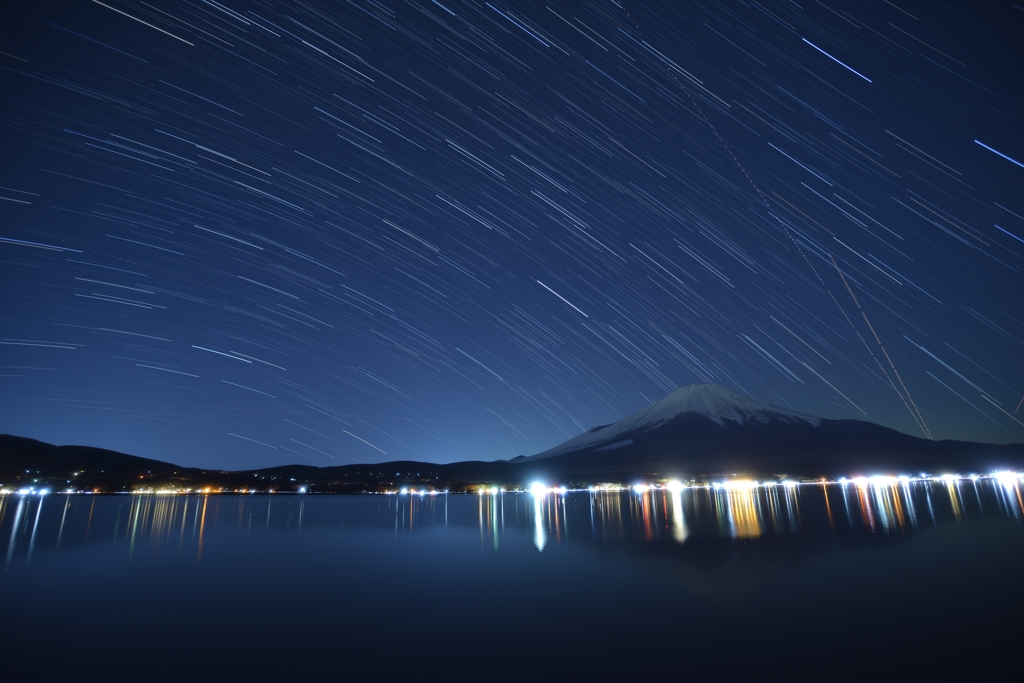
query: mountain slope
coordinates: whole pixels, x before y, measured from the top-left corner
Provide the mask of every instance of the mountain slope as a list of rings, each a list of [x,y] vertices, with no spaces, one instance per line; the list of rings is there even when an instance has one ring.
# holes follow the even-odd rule
[[[545,459],[584,449],[609,450],[626,447],[633,438],[673,423],[684,417],[703,417],[721,427],[727,427],[727,421],[737,425],[766,424],[773,422],[819,426],[821,418],[782,409],[747,397],[716,384],[691,384],[683,387],[661,400],[613,424],[596,427],[545,452],[516,460],[518,462]]]
[[[158,471],[171,471],[187,469],[168,463],[105,449],[86,446],[56,446],[33,439],[0,433],[0,474],[7,476],[28,470],[43,475],[63,475],[70,472],[83,470],[94,471],[102,470],[114,474],[151,470]]]
[[[1018,465],[1024,462],[1024,445],[1000,446],[953,441],[928,441],[875,424],[857,420],[834,420],[798,413],[755,400],[714,384],[686,385],[664,399],[613,424],[595,428],[544,452],[510,461],[537,472],[574,476],[634,476],[642,472],[669,472],[692,475],[740,471],[758,475],[785,472],[806,475],[830,475],[899,470],[909,472],[947,468],[962,470]]]

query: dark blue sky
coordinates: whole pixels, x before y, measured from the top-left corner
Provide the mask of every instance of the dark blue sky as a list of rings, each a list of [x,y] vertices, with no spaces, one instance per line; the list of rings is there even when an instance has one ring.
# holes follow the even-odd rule
[[[0,21],[0,200],[0,431],[61,443],[92,444],[188,465],[247,468],[294,462],[327,465],[400,459],[439,461],[504,458],[542,451],[594,425],[613,421],[690,382],[716,382],[772,404],[824,416],[869,419],[922,437],[1024,442],[1024,171],[1023,10],[1015,4],[915,2],[531,2],[499,0],[288,2],[85,0],[63,3],[6,3]]]

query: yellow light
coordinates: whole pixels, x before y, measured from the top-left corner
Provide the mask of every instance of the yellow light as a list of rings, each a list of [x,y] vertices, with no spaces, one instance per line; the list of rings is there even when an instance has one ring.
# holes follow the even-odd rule
[[[731,480],[723,483],[722,486],[727,489],[751,489],[758,486],[757,482],[752,480]]]

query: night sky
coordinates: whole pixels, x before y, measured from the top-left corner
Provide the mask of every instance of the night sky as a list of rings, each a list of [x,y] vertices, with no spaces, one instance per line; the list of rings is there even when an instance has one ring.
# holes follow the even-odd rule
[[[0,432],[104,447],[192,466],[250,468],[289,463],[331,465],[404,459],[444,462],[531,454],[644,407],[686,383],[714,382],[775,405],[828,417],[869,419],[914,435],[1005,443],[1024,441],[1024,68],[1024,10],[1020,4],[907,1],[536,2],[497,0],[283,2],[83,0],[63,3],[5,3],[0,18],[0,282]]]

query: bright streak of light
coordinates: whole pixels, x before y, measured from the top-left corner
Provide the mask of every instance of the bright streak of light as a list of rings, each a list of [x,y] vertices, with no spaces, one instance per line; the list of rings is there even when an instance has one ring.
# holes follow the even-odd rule
[[[1024,164],[979,141],[980,140],[975,140],[974,142],[979,145],[1003,158],[1015,164],[1024,168]]]
[[[565,303],[585,317],[588,318],[590,317],[582,311],[559,294],[543,283],[538,280],[536,282],[560,299]]]
[[[871,79],[870,79],[865,76],[823,50],[804,38],[801,39],[809,45],[834,61],[852,72],[868,82],[872,83]]]
[[[542,519],[543,513],[542,502],[543,494],[534,493],[534,543],[539,552],[542,552],[547,542],[547,536]],[[538,485],[544,488],[546,494],[546,488],[542,484]],[[538,486],[535,482],[534,486]]]
[[[114,7],[103,3],[98,0],[93,0],[95,3],[114,11],[167,35],[175,39],[194,47],[194,44],[162,29]]]
[[[682,503],[682,484],[676,481],[671,481],[667,486],[672,493],[672,532],[674,540],[681,545],[686,541],[688,534],[688,528],[685,519]]]

